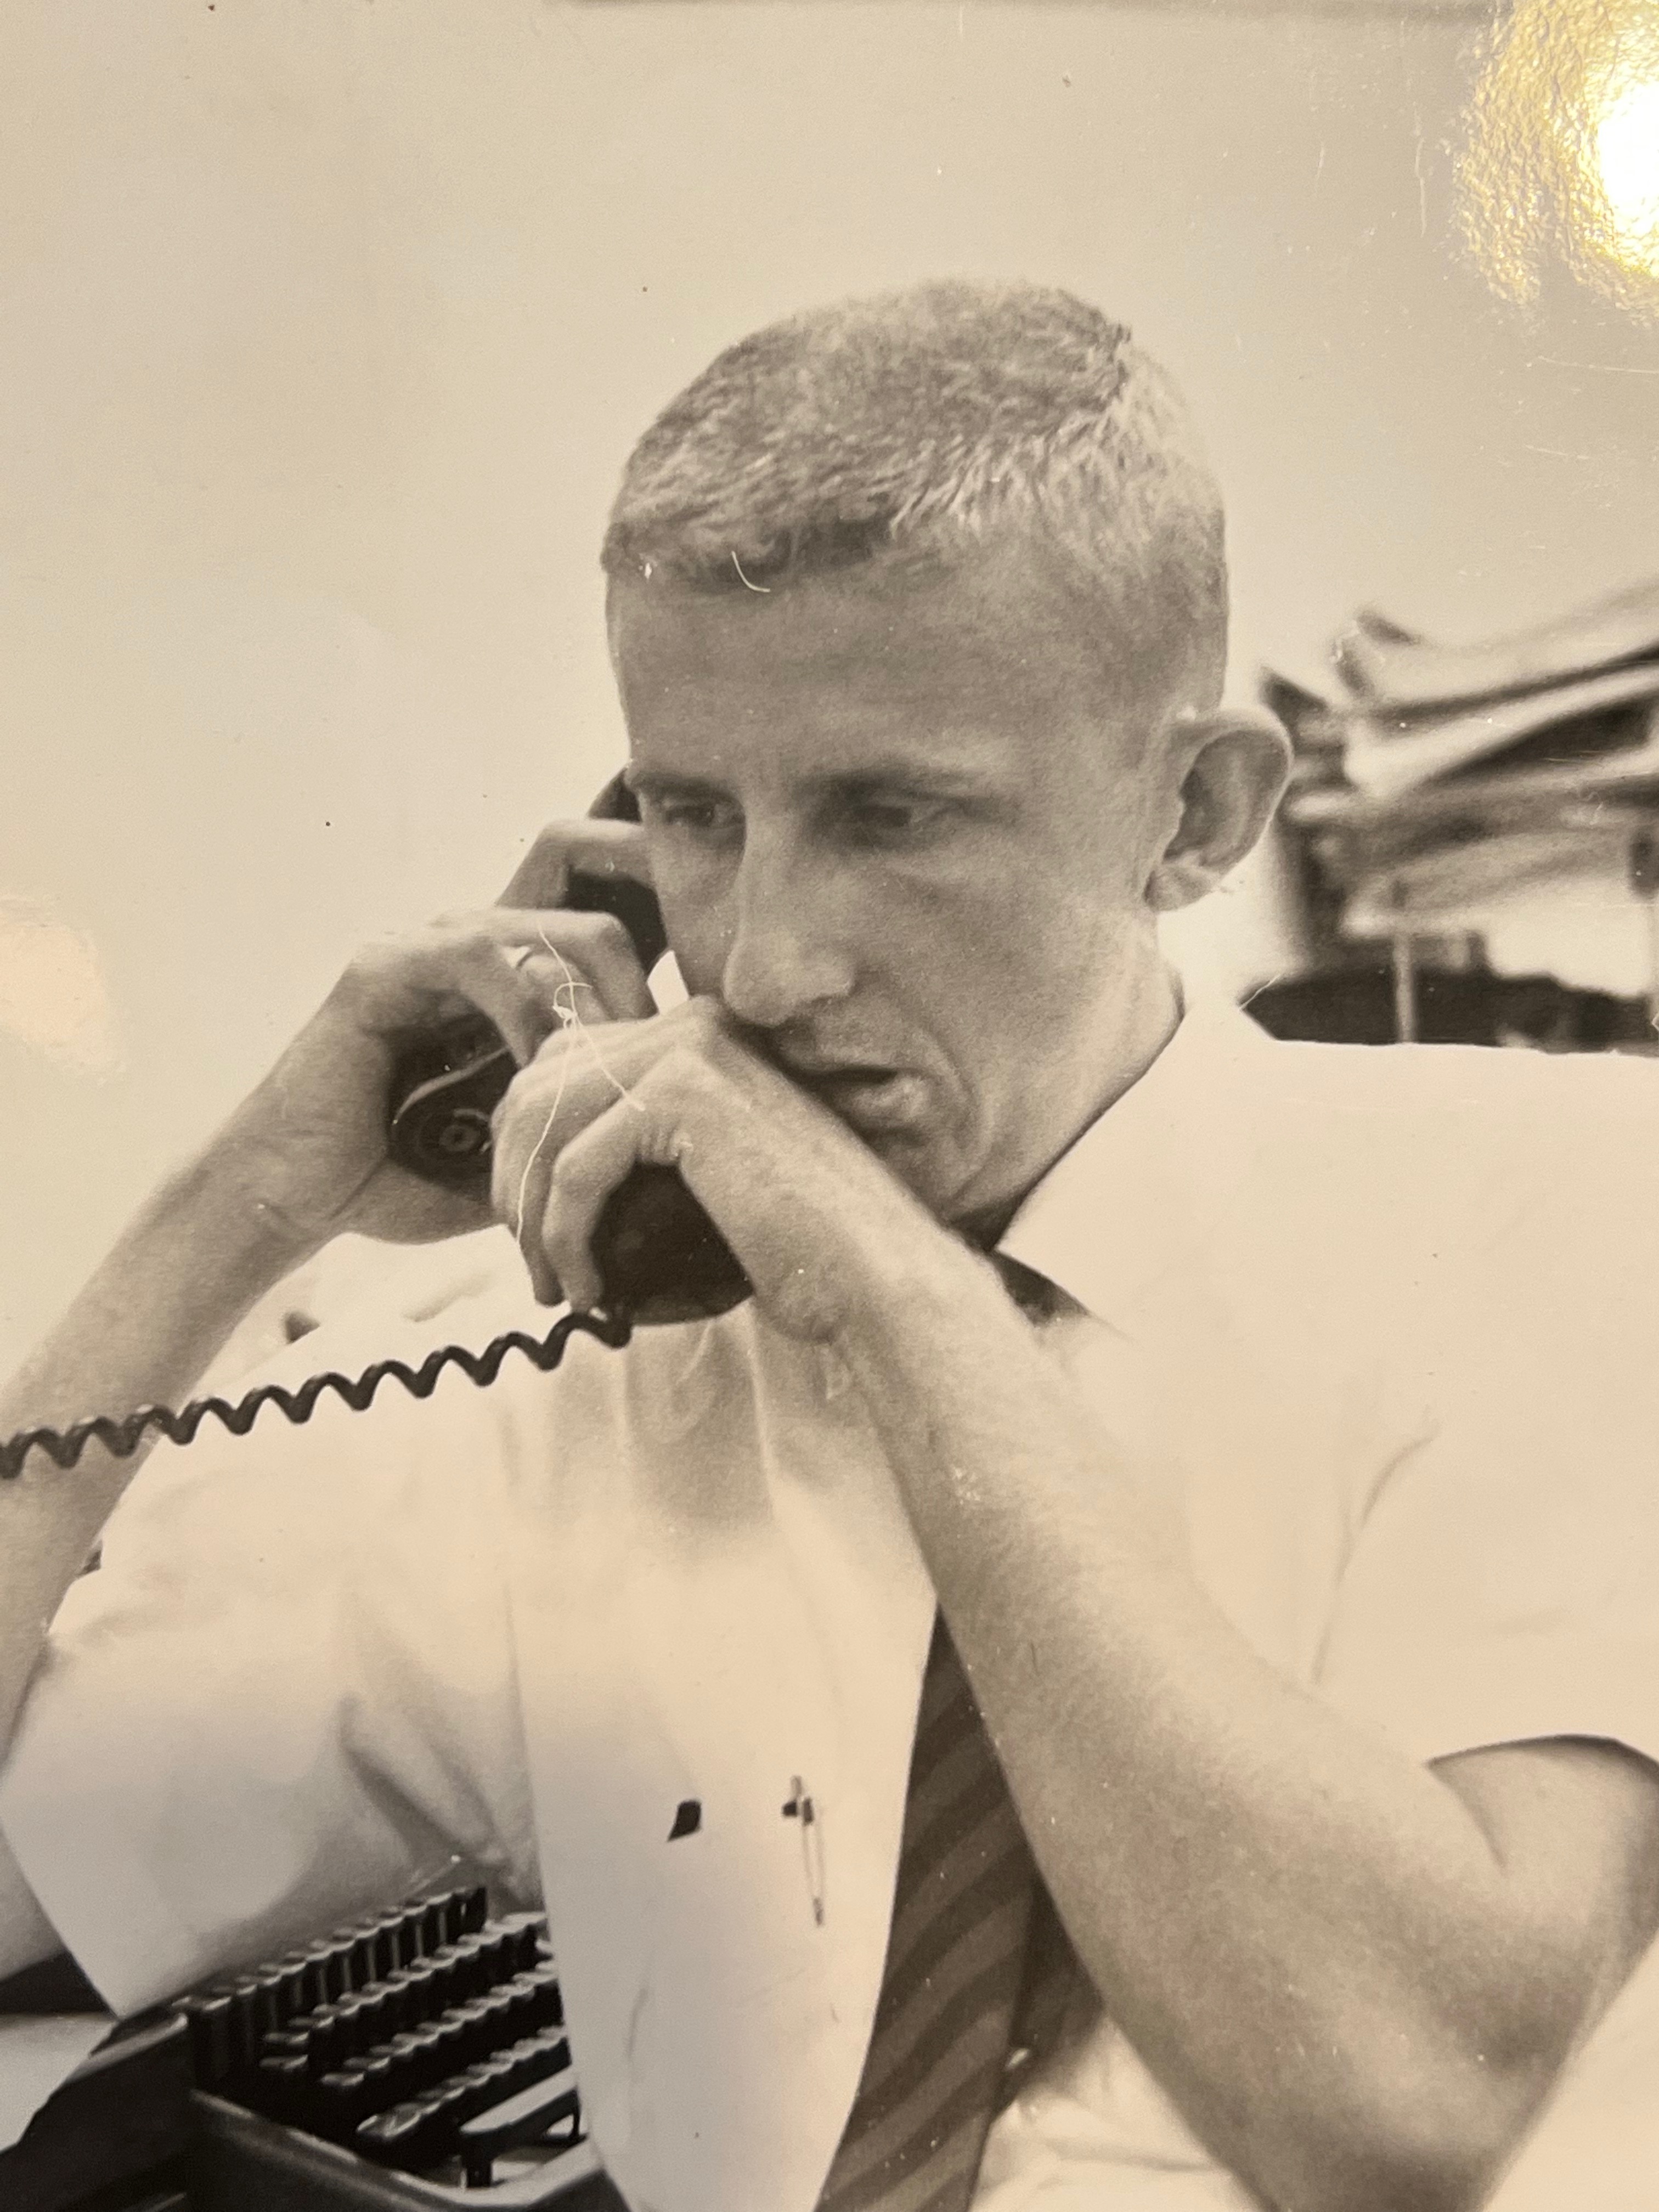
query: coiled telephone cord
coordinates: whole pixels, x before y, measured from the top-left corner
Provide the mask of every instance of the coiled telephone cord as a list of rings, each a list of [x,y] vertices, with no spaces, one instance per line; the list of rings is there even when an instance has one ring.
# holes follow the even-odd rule
[[[454,1344],[433,1350],[416,1369],[395,1357],[375,1362],[354,1378],[331,1370],[310,1376],[295,1389],[276,1382],[259,1385],[234,1403],[216,1395],[190,1401],[180,1410],[163,1406],[145,1407],[119,1419],[103,1414],[80,1422],[64,1431],[46,1425],[21,1431],[0,1442],[0,1480],[17,1478],[31,1449],[40,1449],[61,1468],[74,1468],[89,1442],[96,1441],[118,1459],[131,1456],[152,1431],[182,1446],[191,1443],[204,1419],[212,1415],[234,1436],[246,1436],[263,1407],[273,1404],[293,1425],[306,1425],[325,1392],[333,1391],[354,1413],[367,1410],[383,1381],[393,1379],[418,1401],[428,1399],[445,1370],[457,1366],[480,1389],[494,1383],[508,1353],[520,1352],[543,1373],[556,1369],[573,1335],[585,1333],[614,1350],[629,1342],[633,1323],[627,1314],[571,1312],[562,1315],[543,1338],[516,1330],[500,1334],[480,1353]]]

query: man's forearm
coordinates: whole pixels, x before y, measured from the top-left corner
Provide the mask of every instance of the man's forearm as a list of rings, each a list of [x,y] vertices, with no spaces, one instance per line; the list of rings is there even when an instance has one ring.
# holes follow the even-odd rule
[[[1044,1877],[1103,2001],[1211,2147],[1273,2201],[1309,2205],[1391,2202],[1387,2161],[1466,2143],[1476,2175],[1488,2126],[1498,2139],[1548,2077],[1549,1974],[1522,1942],[1494,1854],[1468,1808],[1442,1783],[1280,1678],[1251,1650],[1191,1576],[1179,1540],[988,1273],[964,1255],[958,1276],[877,1297],[846,1348],[882,1435]],[[1493,2086],[1491,2108],[1471,2116],[1459,2103],[1477,2053]],[[1423,2141],[1383,2142],[1396,2116]],[[1513,2000],[1530,1982],[1546,1984],[1531,2011]],[[1363,2168],[1376,2160],[1381,2195],[1366,2191]],[[1416,2203],[1437,2202],[1426,2171]]]
[[[150,1199],[51,1335],[0,1395],[0,1437],[45,1425],[64,1427],[100,1413],[120,1416],[149,1404],[181,1402],[252,1304],[306,1255],[240,1194],[237,1180],[210,1158],[179,1173]],[[51,1619],[143,1454],[120,1461],[93,1443],[73,1469],[60,1470],[40,1450],[30,1452],[18,1477],[0,1486],[0,1753],[8,1742]]]

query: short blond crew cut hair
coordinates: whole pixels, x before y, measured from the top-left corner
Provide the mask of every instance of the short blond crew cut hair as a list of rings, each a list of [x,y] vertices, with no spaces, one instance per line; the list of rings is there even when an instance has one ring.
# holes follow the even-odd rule
[[[858,562],[951,561],[973,544],[1018,532],[1041,546],[1109,658],[1132,660],[1183,704],[1206,709],[1220,696],[1226,653],[1227,588],[1223,512],[1218,489],[1174,380],[1118,324],[1066,291],[1030,284],[941,282],[795,314],[730,346],[659,415],[629,459],[603,547],[602,563],[611,579],[641,578],[709,592],[769,587]]]

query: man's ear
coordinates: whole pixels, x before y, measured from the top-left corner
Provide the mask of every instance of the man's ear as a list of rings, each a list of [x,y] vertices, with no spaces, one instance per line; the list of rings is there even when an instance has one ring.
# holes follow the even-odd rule
[[[1224,709],[1203,716],[1183,716],[1168,736],[1173,769],[1180,781],[1172,799],[1175,821],[1147,878],[1146,899],[1154,911],[1170,911],[1188,906],[1214,890],[1258,843],[1285,787],[1291,757],[1289,744],[1279,725],[1266,714]]]

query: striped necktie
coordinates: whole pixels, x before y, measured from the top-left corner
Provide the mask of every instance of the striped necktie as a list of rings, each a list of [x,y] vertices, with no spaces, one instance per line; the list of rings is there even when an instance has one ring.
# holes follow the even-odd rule
[[[863,2075],[817,2212],[963,2212],[972,2196],[987,2132],[1000,2101],[1025,1960],[1036,1873],[998,1763],[941,1614],[937,1620],[922,1687],[885,1967]]]

